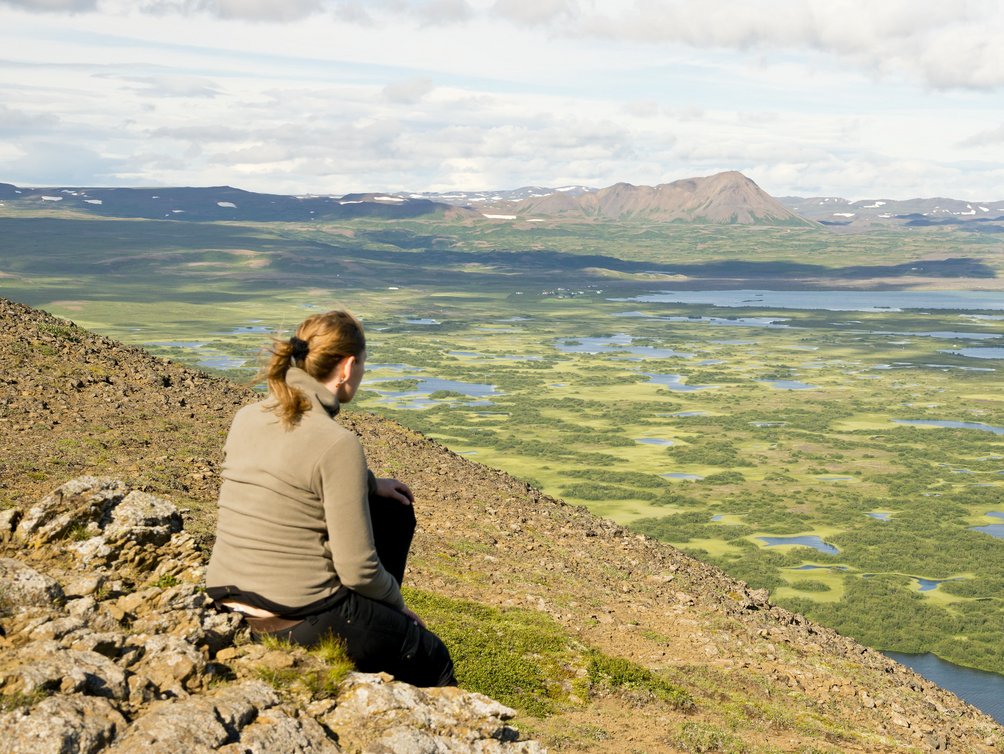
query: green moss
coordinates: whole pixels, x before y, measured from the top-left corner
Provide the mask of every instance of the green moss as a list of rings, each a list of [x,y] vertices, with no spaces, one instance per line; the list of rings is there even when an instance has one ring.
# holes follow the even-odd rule
[[[17,692],[0,694],[0,713],[30,708],[45,698],[51,695],[51,691],[38,689],[30,693]]]
[[[485,694],[524,713],[538,717],[545,717],[556,712],[560,703],[569,701],[571,682],[582,651],[558,624],[545,615],[531,611],[515,609],[504,610],[469,601],[454,599],[413,589],[405,588],[405,600],[446,643],[454,660],[458,682],[465,688]]]
[[[593,649],[588,655],[587,677],[592,687],[597,688],[605,687],[614,690],[626,689],[646,692],[680,709],[691,709],[695,706],[692,696],[685,690],[667,681],[649,669],[625,659],[606,655]]]

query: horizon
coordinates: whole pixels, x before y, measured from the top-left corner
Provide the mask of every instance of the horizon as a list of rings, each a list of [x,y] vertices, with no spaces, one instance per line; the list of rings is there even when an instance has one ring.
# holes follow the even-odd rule
[[[605,186],[590,186],[582,184],[527,184],[518,186],[471,189],[452,188],[435,191],[424,189],[361,189],[344,193],[330,192],[317,193],[311,192],[293,192],[257,191],[230,184],[173,186],[163,185],[101,185],[53,184],[39,185],[15,184],[0,177],[0,184],[13,185],[17,188],[35,191],[50,189],[84,189],[103,190],[126,189],[138,190],[147,189],[155,190],[227,188],[252,193],[284,196],[338,199],[350,194],[410,194],[416,197],[420,195],[447,195],[453,193],[476,194],[480,193],[507,192],[535,188],[557,191],[568,188],[582,188],[592,191],[599,191],[620,183],[625,183],[636,188],[651,187],[647,184],[633,183],[629,181],[617,181]],[[832,198],[845,199],[852,202],[875,200],[901,201],[943,199],[957,201],[998,203],[1004,200],[983,198],[936,196],[913,196],[903,199],[895,199],[883,196],[870,196],[851,199],[833,194],[801,195],[769,195],[776,199],[799,199]],[[681,178],[670,179],[665,182],[706,178],[712,176],[689,176]]]
[[[1004,8],[985,0],[954,8],[929,0],[875,5],[853,0],[836,5],[819,0],[614,2],[610,0],[266,0],[142,0],[0,0],[0,35],[6,54],[0,62],[0,159],[9,182],[20,186],[151,187],[230,185],[261,193],[335,195],[358,192],[489,191],[521,186],[607,186],[622,180],[645,186],[737,169],[773,196],[834,196],[854,200],[959,197],[992,202],[1004,183],[1004,123],[998,101],[1004,82]]]

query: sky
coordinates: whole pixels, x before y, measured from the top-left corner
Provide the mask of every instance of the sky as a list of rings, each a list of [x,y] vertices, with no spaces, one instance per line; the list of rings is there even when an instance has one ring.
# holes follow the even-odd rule
[[[774,196],[839,196],[851,199],[947,196],[967,200],[1004,201],[1004,4],[994,0],[283,0],[0,0],[0,181],[25,186],[231,186],[260,192],[340,195],[351,192],[482,190],[581,184],[600,188],[621,181],[643,186],[738,169]]]

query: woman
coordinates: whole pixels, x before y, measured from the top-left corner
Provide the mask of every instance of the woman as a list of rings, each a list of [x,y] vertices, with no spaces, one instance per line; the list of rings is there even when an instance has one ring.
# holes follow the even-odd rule
[[[243,613],[257,636],[267,634],[310,647],[329,634],[342,639],[357,668],[365,672],[385,671],[406,682],[421,686],[454,685],[452,661],[445,646],[404,603],[399,589],[415,524],[411,490],[395,479],[378,479],[368,470],[358,437],[335,421],[340,404],[352,401],[365,371],[365,337],[360,323],[347,312],[334,311],[307,318],[288,342],[276,342],[267,371],[270,398],[239,410],[226,439],[216,538],[207,573],[207,594],[227,609]]]

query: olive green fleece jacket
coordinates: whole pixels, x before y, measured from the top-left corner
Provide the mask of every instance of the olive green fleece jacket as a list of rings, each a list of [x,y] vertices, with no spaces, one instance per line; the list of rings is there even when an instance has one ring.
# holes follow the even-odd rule
[[[337,396],[302,370],[294,367],[287,372],[286,383],[304,393],[312,405],[296,425],[288,429],[269,408],[276,405],[272,398],[243,408],[236,415],[225,443],[216,537],[206,576],[207,587],[233,587],[293,609],[330,597],[341,584],[365,596],[402,609],[404,603],[397,582],[382,565],[375,551],[367,497],[375,485],[357,436],[333,419],[338,410]]]

